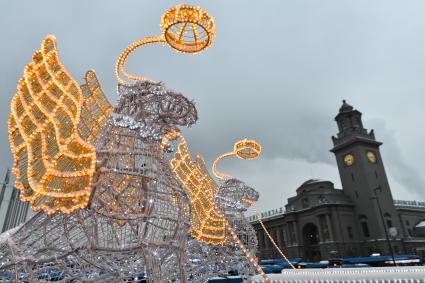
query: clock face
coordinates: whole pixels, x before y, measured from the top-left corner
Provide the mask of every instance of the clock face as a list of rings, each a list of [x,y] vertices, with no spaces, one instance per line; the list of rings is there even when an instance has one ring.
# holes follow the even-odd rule
[[[367,154],[368,161],[372,163],[376,163],[376,157],[374,153],[370,151],[368,151]]]
[[[353,164],[354,160],[354,158],[352,154],[348,154],[344,156],[344,162],[347,166],[351,166]]]

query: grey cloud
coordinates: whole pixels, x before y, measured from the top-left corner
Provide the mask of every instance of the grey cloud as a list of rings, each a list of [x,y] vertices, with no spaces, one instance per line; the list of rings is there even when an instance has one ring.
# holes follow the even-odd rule
[[[423,193],[425,180],[420,171],[409,162],[407,161],[396,140],[396,131],[394,130],[388,129],[387,124],[381,120],[374,119],[369,121],[371,125],[379,129],[381,138],[384,142],[381,151],[384,163],[386,166],[387,175],[389,175],[403,187],[403,191],[406,191],[415,196],[423,199]],[[399,198],[403,198],[403,194],[396,191],[396,196]]]
[[[402,196],[404,191],[420,192],[425,175],[421,170],[425,154],[421,149],[425,141],[423,110],[425,103],[425,20],[422,13],[425,3],[421,1],[343,1],[339,0],[265,1],[192,1],[188,4],[202,5],[215,19],[217,24],[216,40],[210,49],[195,56],[181,55],[160,46],[146,47],[132,55],[128,65],[130,71],[164,81],[166,85],[195,100],[200,117],[199,123],[184,133],[193,153],[201,152],[209,163],[218,155],[230,150],[235,141],[245,137],[255,139],[263,145],[263,156],[258,167],[229,162],[237,169],[237,173],[260,188],[264,198],[274,205],[275,191],[281,177],[282,189],[292,194],[299,183],[312,176],[339,182],[334,158],[329,150],[332,146],[331,137],[337,130],[334,119],[343,98],[364,113],[366,127],[375,129],[378,139],[384,142],[383,155],[390,179],[397,180],[397,186],[392,186],[394,194]],[[3,155],[0,170],[11,164],[6,133],[6,122],[10,102],[23,69],[44,36],[52,33],[57,36],[60,55],[64,64],[75,78],[81,81],[85,71],[91,68],[95,69],[110,100],[116,102],[113,68],[119,52],[129,43],[144,36],[160,34],[159,19],[162,12],[177,3],[173,1],[112,0],[38,1],[0,1],[0,110],[0,149]],[[385,124],[374,123],[375,120],[385,121]]]

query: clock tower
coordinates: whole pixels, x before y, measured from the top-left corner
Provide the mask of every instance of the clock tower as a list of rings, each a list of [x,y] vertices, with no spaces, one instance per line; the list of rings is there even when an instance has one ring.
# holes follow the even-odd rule
[[[377,252],[388,255],[391,251],[385,238],[389,238],[388,232],[390,228],[394,235],[394,226],[400,234],[401,233],[400,224],[395,208],[394,203],[385,171],[383,161],[379,149],[382,143],[376,140],[373,130],[367,131],[363,126],[360,112],[356,110],[344,100],[338,114],[335,118],[339,131],[336,137],[332,137],[334,147],[331,150],[335,155],[343,189],[346,195],[350,197],[353,202],[358,225],[357,229],[360,241],[371,244],[365,246],[366,250],[362,253]],[[398,242],[396,238],[402,237],[402,234],[392,238],[392,245],[398,246]]]

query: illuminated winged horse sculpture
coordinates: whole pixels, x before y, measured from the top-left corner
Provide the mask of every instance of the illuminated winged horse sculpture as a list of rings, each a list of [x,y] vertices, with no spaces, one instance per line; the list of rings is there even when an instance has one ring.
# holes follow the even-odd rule
[[[164,43],[181,52],[196,53],[210,46],[214,35],[214,23],[211,17],[199,7],[179,5],[167,11],[162,18],[163,35],[138,40],[127,47],[118,58],[116,69],[120,98],[116,107],[112,107],[104,95],[94,72],[87,72],[84,85],[79,86],[61,64],[53,35],[46,37],[26,68],[13,98],[8,122],[10,143],[14,159],[13,171],[17,177],[15,185],[19,190],[22,201],[29,201],[34,211],[41,211],[0,244],[0,271],[12,281],[21,282],[61,281],[108,282],[137,281],[146,276],[149,282],[200,282],[215,273],[227,272],[229,266],[248,262],[265,276],[253,258],[256,244],[255,233],[242,214],[250,204],[258,199],[258,193],[236,179],[228,178],[219,185],[209,176],[202,159],[191,162],[184,140],[179,146],[179,150],[172,162],[172,171],[166,153],[170,141],[180,136],[178,126],[190,126],[197,121],[197,112],[193,103],[183,96],[149,79],[130,75],[124,69],[125,60],[138,47],[152,43]],[[260,147],[251,141],[243,141],[235,146],[234,155],[247,159],[258,156]],[[182,178],[187,167],[196,173],[189,178]],[[201,270],[197,262],[203,256],[206,270]],[[135,82],[126,84],[119,74]],[[190,226],[194,240],[187,240]]]
[[[25,69],[12,102],[9,124],[9,137],[14,160],[14,172],[17,176],[16,187],[20,189],[21,200],[30,202],[33,210],[41,210],[6,241],[0,244],[0,271],[10,275],[10,281],[23,282],[61,281],[108,282],[136,281],[146,273],[149,282],[187,282],[185,267],[185,250],[189,228],[190,200],[171,170],[164,147],[179,134],[178,126],[189,126],[197,121],[196,107],[186,97],[148,79],[131,76],[124,71],[124,63],[130,53],[139,46],[151,43],[165,43],[182,52],[198,52],[211,45],[214,33],[214,23],[210,16],[200,8],[180,5],[170,9],[162,17],[163,35],[133,42],[119,57],[116,68],[120,98],[117,106],[112,109],[104,95],[93,71],[87,72],[85,84],[80,87],[61,65],[53,36],[48,36]],[[162,261],[174,254],[175,261],[170,271],[160,266]],[[119,73],[136,82],[127,84],[119,77]]]

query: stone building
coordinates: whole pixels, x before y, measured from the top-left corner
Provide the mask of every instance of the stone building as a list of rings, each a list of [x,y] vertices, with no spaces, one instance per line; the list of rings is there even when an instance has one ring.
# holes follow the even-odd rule
[[[379,148],[383,144],[376,140],[373,130],[368,131],[363,127],[361,113],[344,101],[335,119],[339,131],[336,137],[332,137],[333,145],[331,152],[335,155],[343,189],[335,189],[333,182],[315,179],[304,182],[296,191],[296,196],[289,198],[285,209],[272,210],[261,215],[264,223],[274,239],[290,258],[300,257],[308,261],[314,261],[336,257],[368,256],[375,252],[384,255],[395,254],[416,253],[425,257],[425,202],[407,201],[395,201],[392,196]],[[254,216],[250,218],[256,230],[259,241],[259,257],[263,259],[280,257]]]
[[[13,177],[10,169],[7,169],[4,179],[0,186],[0,234],[15,227],[29,219],[34,213],[31,210],[28,202],[21,202],[19,197],[20,191],[13,186]]]

